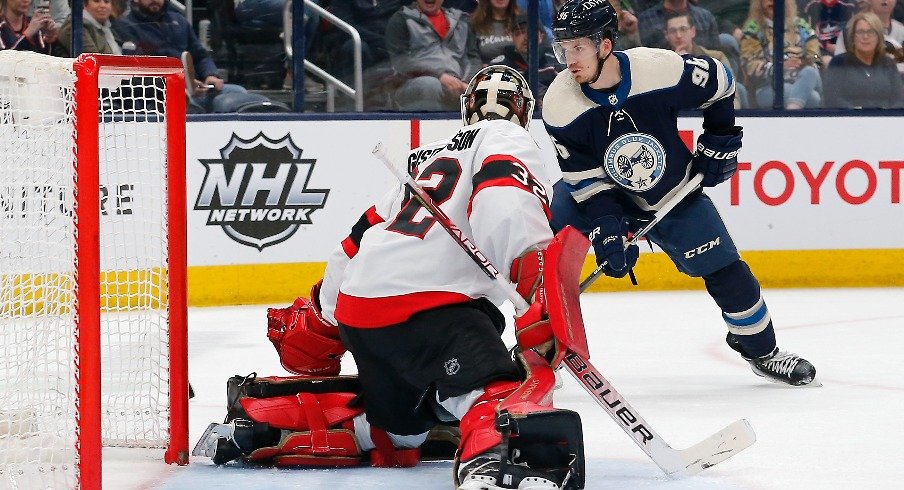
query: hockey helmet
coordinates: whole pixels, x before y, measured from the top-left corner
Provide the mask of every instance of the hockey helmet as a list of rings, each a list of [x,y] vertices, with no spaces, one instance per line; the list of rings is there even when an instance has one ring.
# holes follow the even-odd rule
[[[461,99],[461,105],[462,117],[464,124],[469,125],[485,119],[498,119],[509,120],[527,129],[532,116],[535,101],[525,78],[515,69],[502,65],[491,65],[479,71],[471,80]]]
[[[555,41],[553,45],[556,56],[561,63],[565,63],[565,57],[558,43],[564,41],[583,37],[590,38],[598,47],[603,39],[609,38],[614,46],[617,37],[618,27],[617,13],[608,0],[567,0],[561,7],[552,23],[552,28]]]

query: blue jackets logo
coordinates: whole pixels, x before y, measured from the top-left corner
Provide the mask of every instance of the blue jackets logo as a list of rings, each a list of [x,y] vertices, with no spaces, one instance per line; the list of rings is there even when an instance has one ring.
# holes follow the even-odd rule
[[[666,165],[665,151],[663,146],[656,138],[644,133],[628,133],[615,139],[604,152],[603,165],[606,173],[619,185],[631,191],[642,192],[653,188],[659,181],[664,172]]]
[[[312,224],[312,212],[324,207],[329,189],[312,189],[307,187],[317,160],[302,158],[302,149],[296,146],[288,134],[279,139],[270,139],[261,132],[252,139],[245,140],[233,134],[229,142],[222,148],[218,159],[198,159],[205,168],[205,176],[194,209],[208,212],[207,225],[220,226],[228,236],[236,242],[262,250],[266,247],[278,244],[290,238],[302,224]]]

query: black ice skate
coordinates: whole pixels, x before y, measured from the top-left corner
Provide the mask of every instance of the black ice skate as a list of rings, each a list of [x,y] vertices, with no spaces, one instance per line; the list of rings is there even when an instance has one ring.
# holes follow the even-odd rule
[[[764,356],[753,358],[747,355],[735,335],[729,333],[725,340],[731,348],[741,354],[744,359],[749,363],[753,372],[759,376],[765,377],[768,381],[796,386],[810,385],[814,380],[816,373],[816,369],[810,362],[796,354],[780,350],[777,346],[771,353]],[[812,386],[819,386],[818,382]]]
[[[534,471],[525,466],[506,464],[501,464],[500,459],[501,448],[498,447],[460,464],[457,470],[459,485],[457,490],[504,490],[508,489],[529,490],[560,490],[560,486],[540,472]]]
[[[270,429],[267,423],[257,423],[243,419],[235,419],[230,422],[221,424],[215,423],[210,424],[192,451],[192,455],[209,457],[215,465],[221,465],[248,455],[256,448],[278,444],[281,431],[274,429]]]

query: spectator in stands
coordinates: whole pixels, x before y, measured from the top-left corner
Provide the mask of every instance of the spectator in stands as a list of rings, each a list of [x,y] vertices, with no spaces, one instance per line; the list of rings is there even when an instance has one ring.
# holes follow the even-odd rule
[[[387,62],[389,57],[386,47],[385,33],[389,20],[403,5],[402,0],[346,0],[330,3],[330,10],[337,16],[354,27],[361,36],[362,44],[362,69],[378,66]],[[349,36],[345,36],[335,61],[336,72],[343,80],[350,80],[353,75],[354,45]]]
[[[619,49],[623,50],[641,46],[640,36],[636,14],[633,5],[637,0],[610,0],[610,2],[617,12],[618,18],[619,37],[618,40]]]
[[[552,20],[556,10],[553,0],[538,0],[538,12],[541,24],[545,31],[546,39],[552,39]],[[521,12],[527,13],[528,11],[530,0],[517,0],[517,5]],[[615,0],[612,4],[617,4],[619,0]]]
[[[841,37],[847,22],[855,12],[857,8],[857,0],[797,0],[801,15],[813,28],[819,41],[821,50],[821,59],[823,67],[827,66],[832,57],[836,53],[835,49],[839,37]]]
[[[469,16],[461,11],[443,8],[443,0],[417,0],[413,5],[403,7],[389,21],[386,32],[386,43],[393,69],[404,79],[400,88],[396,90],[394,96],[397,107],[402,110],[459,110],[459,97],[467,87],[467,81],[482,67],[476,37],[469,27]]]
[[[665,29],[666,17],[670,12],[679,13],[688,12],[693,17],[697,32],[697,43],[709,49],[720,49],[719,34],[715,17],[709,11],[691,4],[686,0],[663,0],[662,2],[640,13],[637,18],[641,41],[644,46],[668,49],[669,47],[664,35]]]
[[[50,16],[59,27],[71,14],[70,0],[49,0]],[[26,15],[33,16],[34,12],[35,7],[34,2],[29,8]]]
[[[719,61],[731,71],[731,65],[726,55],[720,51],[707,49],[695,43],[696,29],[693,19],[689,12],[672,12],[667,16],[664,35],[670,48],[677,53],[683,55],[703,55],[708,56]],[[748,108],[746,89],[736,78],[735,108]]]
[[[481,60],[486,63],[502,54],[505,47],[512,46],[512,38],[510,34],[513,30],[516,17],[520,12],[514,0],[481,0],[478,4],[476,9],[470,18],[471,29],[476,36]]]
[[[853,16],[847,27],[847,39],[852,40],[852,50],[833,57],[825,75],[825,86],[826,106],[836,108],[904,108],[904,89],[901,78],[893,61],[885,54],[885,44],[881,38],[884,28],[882,21],[875,14],[868,12],[862,12]]]
[[[501,55],[490,61],[490,64],[502,64],[517,70],[526,77],[528,73],[528,25],[529,25],[527,13],[522,13],[517,16],[510,34],[514,44],[505,47]],[[549,85],[555,78],[558,72],[566,67],[558,63],[553,52],[551,44],[546,41],[545,32],[542,28],[539,32],[539,48],[540,52],[538,76],[538,89],[535,98],[540,104]]]
[[[83,20],[82,51],[86,53],[122,54],[120,43],[112,29],[111,17],[113,16],[112,0],[86,0],[84,4]],[[71,46],[72,24],[71,17],[63,23],[60,29],[58,43],[61,51],[56,54],[67,57],[71,56]]]
[[[53,45],[58,37],[58,27],[51,17],[49,7],[40,7],[35,9],[33,17],[26,14],[33,0],[6,0],[2,10],[2,17],[0,17],[0,49],[11,49],[25,51],[32,51],[45,54],[52,54]]]
[[[478,0],[445,0],[444,2],[445,8],[450,9],[455,9],[461,11],[465,13],[472,14],[476,9],[478,4]]]
[[[132,0],[130,13],[113,21],[113,28],[123,41],[134,44],[135,49],[126,54],[167,56],[181,58],[183,52],[188,52],[192,57],[195,72],[199,79],[185,82],[194,84],[195,89],[191,101],[208,112],[233,112],[247,101],[243,98],[231,94],[246,94],[246,90],[240,86],[226,83],[219,77],[217,68],[209,54],[204,48],[184,16],[171,10],[166,0]]]
[[[71,9],[70,0],[50,0],[50,8],[51,16],[56,23],[60,25],[71,16]]]
[[[875,14],[880,20],[883,26],[886,54],[896,60],[898,64],[897,66],[900,73],[904,73],[904,50],[901,45],[904,45],[904,24],[893,18],[892,15],[894,5],[891,0],[865,0],[861,11],[869,11]],[[836,48],[835,54],[843,54],[846,50],[846,44],[848,40],[844,36],[840,36]]]
[[[821,102],[822,85],[819,70],[815,67],[819,61],[819,43],[814,32],[807,22],[798,16],[796,4],[793,0],[785,2],[785,20],[783,72],[784,76],[784,96],[786,109],[800,109],[806,107],[817,107]],[[744,27],[744,37],[741,43],[741,56],[743,69],[747,77],[747,89],[754,92],[756,102],[760,108],[771,107],[774,96],[772,85],[772,76],[774,68],[773,53],[773,16],[774,4],[773,0],[751,0],[749,17]]]

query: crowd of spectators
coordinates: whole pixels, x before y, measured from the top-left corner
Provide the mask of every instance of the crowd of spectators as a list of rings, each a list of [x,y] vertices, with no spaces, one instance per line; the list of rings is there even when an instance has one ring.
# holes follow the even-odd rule
[[[874,67],[895,66],[904,75],[904,23],[904,0],[786,0],[784,14],[783,59],[773,60],[773,30],[774,0],[610,0],[619,12],[619,49],[646,46],[714,57],[730,68],[737,82],[736,108],[773,108],[775,71],[780,66],[784,77],[784,107],[789,110],[826,107],[901,107],[899,90],[888,79],[848,73],[857,62]],[[383,90],[389,93],[379,110],[454,110],[455,97],[462,92],[468,74],[487,64],[503,63],[527,74],[527,0],[416,0],[408,5],[401,5],[384,32],[390,54],[393,83],[380,82],[364,87],[369,90]],[[842,57],[855,15],[872,12],[881,21],[882,52],[866,61],[861,54]],[[564,69],[550,54],[552,17],[561,0],[539,0],[539,87],[540,97],[556,73]],[[340,4],[357,3],[323,0],[320,5]],[[864,97],[851,97],[850,92],[862,93]],[[475,65],[475,46],[480,65]]]
[[[784,108],[791,110],[805,108],[904,108],[902,81],[904,74],[904,0],[785,0],[782,60],[773,59],[773,24],[775,0],[610,0],[619,12],[619,49],[643,46],[674,50],[681,54],[708,55],[729,66],[737,82],[737,108],[773,108],[775,73],[780,66],[784,77]],[[321,6],[354,27],[361,34],[366,110],[454,111],[470,77],[483,66],[503,63],[527,74],[529,29],[527,17],[528,0],[315,0]],[[226,83],[214,61],[216,54],[203,42],[183,15],[170,8],[168,0],[84,0],[82,51],[118,54],[150,54],[180,57],[186,51],[193,62],[190,72],[196,74],[190,98],[192,106],[204,111],[229,111],[252,95],[239,85]],[[72,25],[68,0],[0,0],[0,49],[18,49],[62,56],[70,55]],[[322,17],[305,15],[307,58],[350,86],[354,75],[354,46],[349,36]],[[280,27],[286,0],[226,0],[234,21],[247,28]],[[551,55],[551,21],[562,0],[539,0],[539,99],[556,74],[565,68]]]

